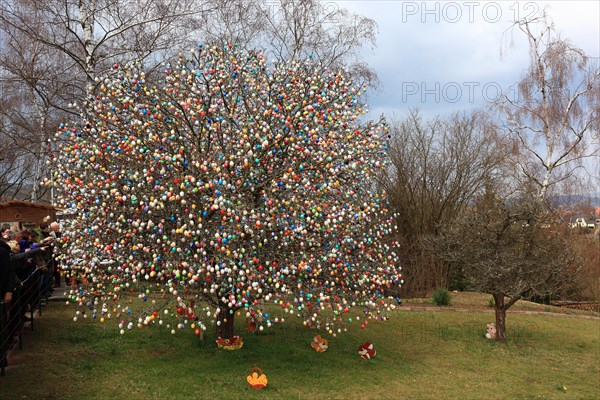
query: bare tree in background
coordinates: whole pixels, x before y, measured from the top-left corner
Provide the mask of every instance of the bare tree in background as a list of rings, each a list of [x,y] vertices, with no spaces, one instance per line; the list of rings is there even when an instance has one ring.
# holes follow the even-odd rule
[[[346,67],[354,77],[374,86],[378,83],[374,70],[364,61],[362,51],[375,46],[377,26],[374,20],[352,13],[333,2],[325,2],[314,0],[286,0],[276,1],[254,0],[220,0],[213,3],[216,9],[204,15],[204,19],[198,27],[203,39],[210,43],[228,44],[235,43],[242,47],[263,49],[273,60],[280,61],[298,60],[310,57],[321,63],[324,68],[335,67]]]
[[[426,241],[430,249],[448,262],[462,265],[468,280],[470,289],[492,294],[495,302],[497,341],[506,342],[506,313],[509,308],[522,298],[534,295],[547,296],[559,291],[566,283],[577,275],[578,269],[573,263],[575,259],[570,241],[556,231],[561,224],[553,224],[553,217],[545,209],[537,198],[532,197],[504,200],[487,191],[484,196],[480,197],[476,205],[464,209],[461,217],[442,227],[436,236],[432,236]]]
[[[429,289],[447,285],[450,272],[449,266],[422,246],[421,240],[425,235],[436,234],[439,226],[448,223],[458,216],[464,207],[483,191],[486,183],[499,178],[498,171],[504,156],[496,136],[494,127],[479,114],[466,115],[456,114],[447,119],[436,118],[424,122],[417,110],[412,110],[407,119],[390,122],[390,136],[389,151],[392,164],[382,177],[381,184],[389,196],[390,207],[394,210],[403,251],[402,258],[406,266],[406,294],[419,294]]]
[[[333,2],[324,2],[313,0],[281,0],[279,7],[272,7],[267,16],[267,28],[266,35],[268,46],[279,60],[308,58],[313,57],[327,67],[333,67],[346,66],[354,76],[362,79],[371,85],[375,85],[377,81],[376,74],[362,58],[360,52],[367,46],[375,47],[377,24],[372,19],[352,13]]]
[[[549,189],[558,183],[573,177],[577,169],[584,166],[584,159],[593,158],[596,165],[600,162],[600,73],[599,64],[582,51],[561,37],[547,17],[543,15],[537,18],[516,21],[513,26],[524,34],[529,42],[530,56],[530,66],[518,84],[518,93],[504,96],[499,105],[506,118],[508,128],[514,142],[515,163],[524,177],[535,185],[538,198],[542,199],[546,197]]]
[[[156,64],[173,52],[172,48],[180,48],[182,43],[188,44],[193,33],[189,28],[188,20],[207,11],[206,3],[191,0],[51,0],[42,2],[33,0],[5,1],[0,8],[0,21],[4,25],[22,32],[30,40],[40,43],[49,48],[58,50],[72,60],[76,69],[70,73],[75,76],[83,76],[85,83],[85,93],[88,97],[94,94],[97,83],[97,79],[116,63],[133,60],[144,61],[148,67]],[[151,58],[159,52],[162,56],[157,60]],[[37,24],[31,24],[32,15]]]
[[[24,191],[25,180],[22,177],[31,170],[31,155],[24,151],[24,145],[21,145],[22,140],[17,143],[7,139],[4,133],[10,123],[2,119],[0,123],[0,198],[12,198],[19,197]],[[2,105],[6,104],[4,101],[0,108],[2,110]]]
[[[118,0],[52,0],[43,2],[30,0],[7,0],[0,3],[0,34],[3,38],[0,57],[0,63],[4,103],[0,116],[3,120],[0,136],[5,145],[18,150],[13,152],[19,159],[5,158],[2,162],[7,163],[1,190],[6,197],[24,197],[15,188],[26,186],[31,188],[29,199],[36,201],[43,197],[42,177],[47,176],[46,164],[51,152],[48,141],[57,129],[59,122],[68,119],[70,115],[81,112],[70,104],[86,105],[84,100],[93,97],[100,77],[120,62],[134,60],[145,64],[150,69],[174,54],[172,49],[191,42],[190,19],[196,18],[206,10],[201,3],[191,0],[144,0],[140,1]],[[19,164],[17,170],[11,167]]]
[[[0,55],[0,66],[2,70],[2,95],[4,102],[0,109],[0,118],[3,122],[0,132],[1,139],[7,146],[12,147],[13,154],[19,155],[16,164],[21,164],[20,173],[13,176],[12,187],[27,187],[26,193],[31,201],[37,201],[43,197],[48,188],[42,184],[41,177],[46,175],[46,165],[50,152],[49,140],[56,131],[59,119],[65,118],[65,108],[60,105],[65,103],[69,85],[73,84],[68,79],[69,61],[54,50],[38,42],[31,41],[21,32],[4,26],[2,32],[4,39],[4,50]],[[19,197],[18,192],[10,191],[15,196]],[[35,20],[30,20],[31,24],[35,24]]]
[[[260,43],[264,37],[264,33],[267,25],[266,20],[266,15],[276,2],[266,2],[263,0],[217,0],[212,3],[214,8],[209,13],[205,13],[201,18],[197,20],[197,25],[193,27],[199,32],[198,40],[208,43],[224,46],[231,44],[235,44],[241,48],[252,48],[256,47],[261,48]]]

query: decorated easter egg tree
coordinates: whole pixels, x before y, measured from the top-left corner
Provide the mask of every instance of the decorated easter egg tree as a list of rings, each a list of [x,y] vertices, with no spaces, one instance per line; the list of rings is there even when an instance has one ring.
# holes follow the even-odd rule
[[[218,337],[232,338],[235,313],[251,319],[259,331],[297,315],[309,326],[316,326],[336,335],[352,320],[385,319],[393,304],[387,296],[401,284],[400,266],[394,250],[393,229],[385,195],[376,191],[375,178],[386,166],[385,124],[361,121],[367,109],[359,101],[366,88],[353,83],[347,70],[329,71],[314,60],[272,64],[259,52],[239,49],[235,46],[217,47],[200,45],[166,68],[162,80],[151,84],[137,65],[117,66],[100,84],[100,91],[79,122],[61,126],[55,140],[60,149],[55,160],[55,184],[62,206],[74,213],[65,228],[62,250],[63,267],[76,269],[83,278],[69,295],[78,308],[76,318],[89,316],[117,323],[122,331],[159,323],[173,330],[189,328],[199,334],[215,323]]]

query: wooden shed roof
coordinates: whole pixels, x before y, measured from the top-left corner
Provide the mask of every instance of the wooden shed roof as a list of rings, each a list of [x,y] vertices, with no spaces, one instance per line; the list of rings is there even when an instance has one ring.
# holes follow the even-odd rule
[[[36,203],[19,200],[9,200],[11,201],[1,202],[0,204],[0,208],[3,208],[15,206],[21,206],[37,208],[48,210],[64,211],[64,209],[59,207],[50,205],[51,204]]]

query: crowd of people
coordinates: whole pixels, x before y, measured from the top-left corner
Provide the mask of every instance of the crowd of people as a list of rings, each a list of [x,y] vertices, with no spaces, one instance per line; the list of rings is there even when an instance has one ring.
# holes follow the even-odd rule
[[[42,296],[49,296],[54,287],[60,285],[61,274],[53,249],[60,235],[59,225],[55,222],[51,224],[43,223],[38,228],[29,230],[19,230],[16,226],[4,225],[0,226],[0,302],[2,302],[0,317],[4,321],[2,325],[3,340],[9,339],[7,333],[16,335],[23,323],[27,322],[31,319],[27,314],[39,306]],[[16,290],[20,290],[18,301],[15,297]]]

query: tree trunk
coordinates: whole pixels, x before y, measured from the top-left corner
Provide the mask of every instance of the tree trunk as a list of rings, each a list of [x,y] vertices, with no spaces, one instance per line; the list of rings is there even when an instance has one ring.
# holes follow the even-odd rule
[[[226,303],[219,301],[219,305],[221,312],[219,313],[217,318],[216,333],[217,338],[229,339],[234,336],[234,328],[233,324],[235,315],[234,310],[228,307]]]
[[[97,43],[94,37],[96,28],[95,24],[96,0],[88,0],[88,3],[79,3],[79,10],[81,17],[80,24],[83,31],[83,40],[85,52],[84,67],[86,75],[86,93],[84,109],[88,117],[93,114],[92,106],[96,74],[96,61],[94,53],[97,51]]]
[[[506,308],[504,302],[504,295],[500,293],[493,293],[494,300],[495,304],[495,311],[496,323],[495,321],[496,329],[496,340],[502,343],[506,343]]]
[[[30,86],[30,94],[38,119],[41,138],[39,139],[40,143],[38,152],[35,156],[35,165],[32,190],[30,198],[33,203],[38,202],[40,195],[39,190],[42,173],[42,169],[45,164],[45,157],[46,147],[48,144],[48,140],[46,126],[46,121],[48,114],[48,108],[46,107],[42,108],[38,102],[38,99],[35,94],[34,88]]]

